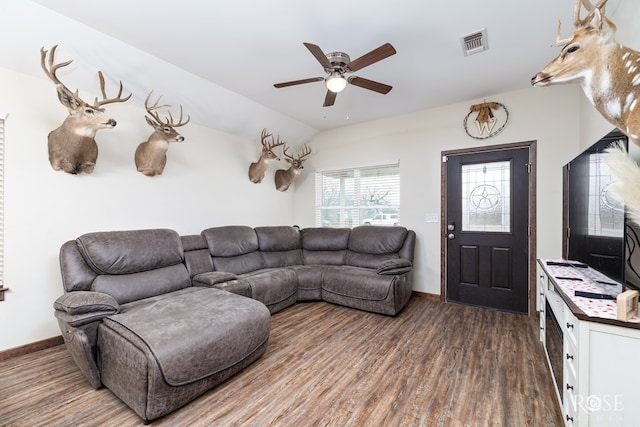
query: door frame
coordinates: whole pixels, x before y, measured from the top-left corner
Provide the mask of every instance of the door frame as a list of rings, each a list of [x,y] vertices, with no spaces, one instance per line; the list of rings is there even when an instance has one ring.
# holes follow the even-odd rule
[[[446,207],[447,203],[446,157],[453,155],[475,154],[492,151],[499,151],[522,148],[529,148],[529,162],[530,166],[529,179],[529,219],[528,223],[529,229],[529,316],[533,316],[536,312],[537,299],[536,290],[536,268],[537,246],[537,228],[536,181],[537,161],[536,140],[522,142],[476,147],[442,151],[441,156],[441,234],[441,263],[440,267],[441,273],[441,283],[440,300],[446,303],[446,291],[447,269],[446,261],[447,255],[446,251],[447,239],[446,221],[447,215]]]

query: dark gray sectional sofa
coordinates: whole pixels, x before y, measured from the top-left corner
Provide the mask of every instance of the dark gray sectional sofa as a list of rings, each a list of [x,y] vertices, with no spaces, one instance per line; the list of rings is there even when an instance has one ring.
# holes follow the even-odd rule
[[[412,266],[416,233],[403,227],[362,226],[351,229],[314,228],[225,226],[209,228],[198,235],[180,236],[173,230],[159,229],[88,233],[64,244],[59,255],[65,293],[54,304],[55,313],[66,345],[79,368],[94,388],[106,386],[146,421],[160,417],[182,406],[257,360],[266,350],[270,326],[270,315],[300,301],[324,301],[387,315],[397,315],[408,302],[412,291]]]

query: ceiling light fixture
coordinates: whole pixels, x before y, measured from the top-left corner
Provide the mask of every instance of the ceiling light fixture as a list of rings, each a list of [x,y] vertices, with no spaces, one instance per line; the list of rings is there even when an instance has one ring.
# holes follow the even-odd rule
[[[326,80],[326,85],[327,89],[335,93],[338,93],[345,89],[347,84],[347,80],[339,73],[334,71]]]

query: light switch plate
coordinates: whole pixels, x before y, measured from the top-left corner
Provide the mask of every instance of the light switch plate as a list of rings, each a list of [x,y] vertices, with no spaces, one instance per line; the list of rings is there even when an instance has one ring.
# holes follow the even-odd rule
[[[430,213],[426,214],[426,222],[429,223],[435,223],[439,222],[439,214],[435,213]]]

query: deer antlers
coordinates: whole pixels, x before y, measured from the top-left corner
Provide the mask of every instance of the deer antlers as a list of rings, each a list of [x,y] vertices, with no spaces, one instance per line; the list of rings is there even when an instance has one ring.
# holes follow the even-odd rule
[[[157,112],[152,111],[165,107],[171,107],[171,105],[165,104],[159,105],[162,96],[158,97],[155,103],[151,106],[148,105],[151,96],[153,92],[152,90],[147,96],[145,100],[145,108],[147,112],[157,123],[157,125],[165,125],[173,127],[178,127],[186,125],[190,120],[190,115],[188,115],[186,122],[182,122],[183,112],[182,104],[180,107],[180,116],[178,122],[174,123],[173,117],[170,111],[168,113],[168,117],[165,117],[165,121],[161,120]]]
[[[261,137],[261,144],[263,148],[263,151],[268,151],[278,146],[284,145],[286,142],[284,141],[280,141],[279,137],[278,135],[277,142],[273,140],[273,134],[267,132],[266,128],[262,130]],[[270,143],[265,140],[270,137],[271,137],[271,141]]]
[[[67,86],[60,81],[56,74],[57,70],[63,67],[67,66],[73,62],[73,60],[69,60],[61,63],[55,64],[54,59],[56,50],[58,45],[52,47],[50,52],[44,49],[44,47],[41,48],[41,66],[46,75],[59,87],[64,89],[73,95],[74,99],[80,104],[89,105],[80,98],[77,89],[74,93],[67,88]],[[105,87],[105,80],[102,72],[98,71],[101,91],[103,98],[100,102],[96,96],[93,107],[97,109],[106,104],[118,102],[126,102],[131,98],[132,94],[122,99],[122,94],[123,88],[122,81],[119,82],[119,88],[118,95],[114,98],[107,98]],[[49,52],[48,69],[45,63],[46,57]]]
[[[298,161],[298,162],[302,161],[305,157],[311,154],[311,149],[305,144],[303,148],[303,150],[297,158],[295,158],[286,152],[288,148],[286,145],[283,148],[283,155],[292,162]]]
[[[608,0],[600,0],[595,6],[588,0],[577,0],[574,9],[573,22],[575,28],[580,28],[586,26],[591,20],[597,10],[604,19],[608,19],[605,16],[605,8]],[[569,43],[572,39],[572,37],[566,38],[562,38],[561,31],[561,22],[558,21],[556,41],[555,46],[563,46]],[[588,12],[584,19],[580,19],[580,13],[583,6]],[[612,21],[608,21],[609,25],[613,25]]]

